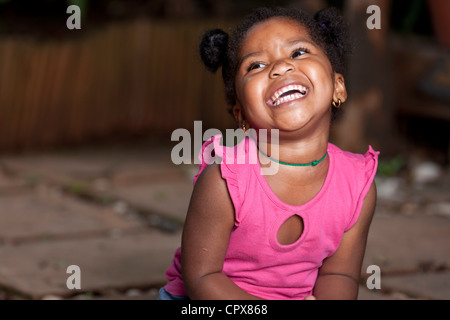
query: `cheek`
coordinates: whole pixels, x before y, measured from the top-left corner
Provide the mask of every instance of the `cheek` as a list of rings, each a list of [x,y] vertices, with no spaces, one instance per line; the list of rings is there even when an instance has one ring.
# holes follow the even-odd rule
[[[245,94],[245,89],[246,83],[241,79],[235,79],[235,88],[236,96],[238,100],[242,104],[244,103],[246,95]]]
[[[237,96],[239,100],[242,104],[246,106],[250,106],[256,103],[259,103],[261,99],[259,98],[262,96],[262,92],[264,88],[264,84],[255,76],[255,77],[250,78],[243,81],[236,82],[236,90]]]
[[[320,95],[316,98],[331,99],[334,89],[334,81],[332,73],[330,68],[325,68],[320,64],[316,63],[310,65],[308,74],[312,83],[313,83],[315,91]]]

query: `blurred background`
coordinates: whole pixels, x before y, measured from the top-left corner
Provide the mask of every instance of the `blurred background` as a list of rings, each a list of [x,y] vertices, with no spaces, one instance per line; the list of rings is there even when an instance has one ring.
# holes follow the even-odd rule
[[[276,1],[254,0],[71,0],[38,0],[32,1],[0,0],[0,218],[4,230],[0,230],[0,258],[5,245],[16,245],[51,238],[79,239],[87,230],[58,230],[48,226],[54,221],[61,227],[65,220],[59,220],[60,205],[50,205],[56,217],[49,217],[46,226],[30,221],[31,211],[42,205],[44,214],[48,214],[48,199],[57,194],[59,201],[67,196],[108,208],[117,213],[138,213],[136,219],[145,218],[145,226],[177,233],[180,229],[190,194],[192,168],[176,168],[189,177],[187,184],[168,184],[174,176],[170,163],[170,150],[177,142],[171,141],[171,132],[180,127],[192,132],[194,120],[201,120],[203,132],[210,127],[221,130],[237,127],[227,110],[220,73],[214,75],[206,71],[200,62],[197,50],[200,37],[206,29],[218,27],[228,31],[254,7],[269,5],[299,7],[312,13],[328,6],[339,7],[349,24],[355,47],[346,81],[349,97],[332,129],[331,141],[343,149],[363,153],[369,144],[381,152],[377,177],[380,201],[379,208],[393,214],[402,213],[413,214],[426,212],[450,218],[449,178],[450,134],[450,1],[432,0],[393,1],[389,0],[314,0],[286,0]],[[0,285],[8,299],[11,292],[21,292],[25,296],[38,298],[50,294],[67,295],[63,279],[58,284],[60,292],[50,285],[54,275],[44,281],[50,287],[37,293],[23,282],[33,271],[9,272],[21,261],[19,256],[0,267]],[[66,27],[67,7],[73,3],[81,8],[81,30],[70,30]],[[373,3],[381,8],[381,29],[368,29],[365,22],[372,15],[365,10]],[[132,280],[134,287],[154,288],[164,280]],[[8,195],[36,194],[39,200],[7,200]],[[38,269],[60,270],[64,264],[46,262],[38,265]],[[427,266],[447,270],[448,264],[427,260]],[[129,229],[107,222],[107,230],[135,230],[136,225]],[[171,204],[178,213],[165,215],[165,211]],[[139,191],[129,186],[145,188],[140,199],[136,198]],[[19,206],[24,201],[29,201],[28,210]],[[121,283],[116,288],[130,288],[128,284]],[[101,288],[110,287],[107,278]]]
[[[446,24],[447,1],[431,0],[393,1],[343,1],[186,0],[96,0],[65,1],[47,0],[27,1],[1,0],[0,8],[0,151],[15,152],[96,142],[118,138],[146,139],[150,136],[166,141],[175,128],[193,129],[193,120],[202,120],[204,130],[210,127],[221,129],[235,127],[234,120],[227,115],[220,74],[210,75],[199,62],[197,47],[202,32],[212,26],[228,30],[252,8],[263,5],[299,6],[312,13],[330,4],[341,9],[349,24],[356,46],[347,83],[349,90],[349,101],[339,124],[334,129],[334,140],[345,148],[361,152],[370,143],[387,157],[406,153],[409,157],[415,148],[423,148],[425,153],[441,164],[448,163],[450,109],[448,47],[450,42]],[[381,10],[381,30],[369,30],[365,24],[370,15],[365,12],[370,2],[378,4]],[[81,30],[68,30],[66,7],[76,3],[82,10]]]

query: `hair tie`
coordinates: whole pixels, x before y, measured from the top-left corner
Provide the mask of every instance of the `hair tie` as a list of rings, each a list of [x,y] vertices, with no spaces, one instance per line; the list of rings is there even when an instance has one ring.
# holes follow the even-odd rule
[[[324,23],[320,23],[320,26],[324,29],[325,29],[326,31],[327,27]]]

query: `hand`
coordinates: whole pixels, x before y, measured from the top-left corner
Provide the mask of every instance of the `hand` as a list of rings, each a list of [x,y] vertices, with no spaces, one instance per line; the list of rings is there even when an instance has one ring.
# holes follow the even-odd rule
[[[311,296],[307,296],[304,300],[317,300],[314,296],[310,295]]]

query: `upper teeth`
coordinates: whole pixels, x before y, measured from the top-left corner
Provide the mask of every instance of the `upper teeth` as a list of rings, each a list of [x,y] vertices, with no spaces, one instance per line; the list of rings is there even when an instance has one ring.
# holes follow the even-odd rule
[[[305,95],[307,88],[301,85],[293,84],[295,85],[289,85],[279,89],[275,92],[271,98],[273,104],[276,105],[288,100],[293,100],[297,98],[301,97],[301,95]],[[301,93],[297,93],[284,97],[277,101],[277,100],[282,94],[292,90],[297,90]]]

